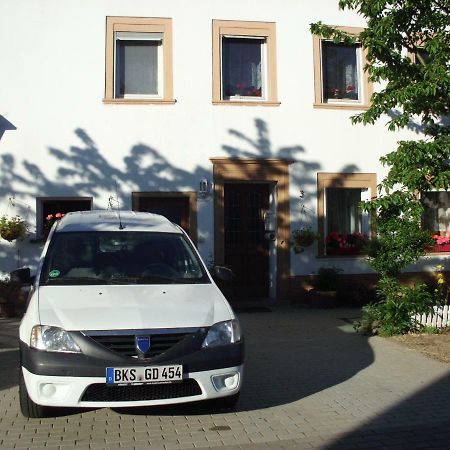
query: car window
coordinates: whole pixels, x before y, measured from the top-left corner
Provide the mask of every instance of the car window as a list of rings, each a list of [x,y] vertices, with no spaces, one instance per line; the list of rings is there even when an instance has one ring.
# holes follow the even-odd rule
[[[209,279],[196,253],[184,235],[171,233],[139,232],[65,232],[55,233],[49,246],[44,262],[40,280],[41,285],[118,284],[137,284],[210,283]]]

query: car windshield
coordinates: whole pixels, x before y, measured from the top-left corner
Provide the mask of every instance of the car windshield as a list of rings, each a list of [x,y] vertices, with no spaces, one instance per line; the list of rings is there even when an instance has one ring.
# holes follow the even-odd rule
[[[113,284],[127,285],[132,284],[183,284],[210,283],[209,279],[195,251],[182,234],[166,233],[121,231],[117,232],[93,232],[62,232],[54,233],[45,258],[40,279],[40,285],[79,285],[94,284],[98,285]]]

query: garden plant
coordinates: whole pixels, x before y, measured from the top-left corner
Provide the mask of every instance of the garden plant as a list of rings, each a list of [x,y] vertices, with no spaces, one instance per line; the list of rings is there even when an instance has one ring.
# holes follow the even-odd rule
[[[408,127],[423,134],[421,139],[399,141],[397,148],[381,157],[381,162],[387,169],[387,174],[379,186],[380,196],[362,205],[364,210],[376,216],[376,239],[372,241],[369,251],[370,264],[381,276],[378,286],[379,303],[366,307],[363,311],[362,327],[388,335],[408,332],[418,327],[411,314],[432,312],[433,306],[444,299],[440,289],[430,290],[421,282],[408,287],[400,284],[399,275],[409,265],[417,261],[434,243],[429,231],[421,229],[421,221],[424,209],[420,199],[420,192],[448,190],[450,180],[450,128],[448,119],[443,118],[450,116],[450,0],[445,0],[340,0],[340,9],[356,10],[366,20],[367,26],[357,37],[318,22],[311,25],[312,33],[334,41],[350,44],[360,42],[367,52],[367,70],[371,81],[380,83],[381,89],[372,95],[370,108],[351,118],[354,124],[373,124],[382,117],[388,117],[387,127],[392,131]]]

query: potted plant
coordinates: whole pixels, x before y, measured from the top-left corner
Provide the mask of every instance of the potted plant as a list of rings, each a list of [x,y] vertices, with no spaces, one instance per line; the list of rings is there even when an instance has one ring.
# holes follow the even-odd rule
[[[54,223],[59,220],[63,218],[66,214],[58,212],[54,214],[49,214],[45,217],[44,228],[44,235],[45,239],[47,238],[50,231]]]
[[[329,233],[325,240],[327,255],[357,255],[366,250],[369,243],[369,238],[366,233],[354,232],[350,234],[341,234],[333,231]]]
[[[17,215],[13,217],[3,216],[0,219],[0,236],[4,239],[10,242],[16,239],[25,237],[28,230],[27,225],[24,219]]]
[[[315,234],[310,227],[303,227],[292,232],[292,246],[295,253],[300,253],[304,251],[304,248],[311,246],[317,238],[316,232]]]
[[[334,267],[320,267],[318,273],[313,282],[313,288],[309,292],[310,305],[313,306],[323,308],[328,308],[336,306],[336,296],[339,285],[341,269]]]

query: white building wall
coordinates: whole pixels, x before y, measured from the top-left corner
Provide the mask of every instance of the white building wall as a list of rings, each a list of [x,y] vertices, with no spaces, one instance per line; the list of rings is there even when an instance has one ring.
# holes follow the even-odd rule
[[[109,195],[115,195],[115,179],[123,206],[131,209],[131,191],[196,190],[201,177],[212,179],[212,165],[208,158],[220,156],[293,158],[297,162],[290,167],[290,185],[292,229],[300,224],[300,189],[306,193],[302,202],[311,212],[312,226],[316,227],[317,172],[377,172],[380,181],[384,173],[378,161],[379,156],[393,150],[397,140],[416,136],[412,130],[394,134],[388,132],[383,121],[374,126],[352,126],[349,119],[354,111],[313,109],[314,85],[312,42],[308,24],[318,20],[335,25],[364,26],[363,20],[354,13],[338,11],[337,0],[285,0],[278,2],[267,0],[217,2],[209,0],[167,0],[163,1],[133,0],[3,0],[0,4],[0,43],[2,63],[0,74],[0,114],[17,129],[5,131],[0,141],[0,213],[17,213],[26,217],[33,232],[35,225],[36,196],[77,195],[94,197],[94,208],[107,208]],[[173,19],[173,70],[175,105],[147,105],[103,104],[105,73],[105,16],[168,17]],[[243,20],[277,22],[277,41],[278,107],[212,105],[212,19]],[[322,265],[339,264],[349,273],[369,270],[364,261],[357,258],[326,260],[316,258],[316,249],[312,247],[301,255],[291,255],[291,273],[296,275],[313,273]],[[10,244],[0,242],[0,271],[15,269],[18,247],[22,264],[36,265],[40,247],[27,241]],[[213,252],[213,200],[199,200],[199,249],[207,260]],[[14,208],[7,200],[12,197],[16,199]]]

